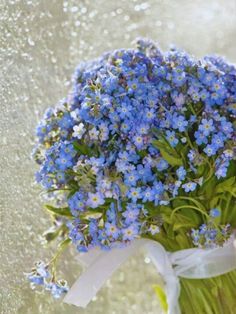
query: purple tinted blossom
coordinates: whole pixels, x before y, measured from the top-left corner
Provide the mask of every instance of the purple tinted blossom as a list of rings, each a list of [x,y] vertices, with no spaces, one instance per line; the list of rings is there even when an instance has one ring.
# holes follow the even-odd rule
[[[129,240],[130,241],[137,237],[139,233],[140,226],[139,223],[132,223],[132,224],[127,227],[126,227],[121,230],[123,239],[125,241]]]
[[[194,160],[197,156],[198,155],[197,151],[196,151],[192,149],[191,149],[188,154],[189,155],[187,155],[189,159],[191,162],[194,161]]]
[[[132,223],[133,222],[137,219],[140,212],[140,210],[137,205],[132,204],[128,204],[127,207],[126,212],[125,210],[122,214],[123,217],[125,217],[125,223],[128,224]]]
[[[102,193],[96,192],[98,193],[90,193],[89,191],[88,195],[88,199],[86,204],[88,207],[95,208],[99,206],[104,204],[105,201],[103,196]]]

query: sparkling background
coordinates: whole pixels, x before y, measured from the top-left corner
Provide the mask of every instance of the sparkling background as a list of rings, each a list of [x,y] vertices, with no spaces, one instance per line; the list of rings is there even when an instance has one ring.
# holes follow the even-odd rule
[[[139,36],[149,37],[159,42],[161,48],[166,49],[172,43],[198,56],[214,52],[225,56],[232,62],[236,62],[236,0],[197,0],[193,1],[183,0],[151,0],[147,1],[133,0],[103,0],[89,1],[36,0],[32,1],[14,0],[0,0],[0,62],[1,66],[0,81],[0,104],[1,108],[0,125],[0,179],[1,235],[0,308],[1,314],[36,314],[40,313],[49,314],[99,313],[108,314],[144,314],[161,313],[158,303],[151,286],[160,281],[153,267],[142,253],[131,259],[117,271],[91,304],[84,310],[52,300],[48,295],[32,292],[25,281],[23,273],[29,270],[35,260],[47,258],[50,254],[42,248],[38,237],[49,225],[46,214],[42,211],[42,200],[39,195],[40,189],[34,183],[34,174],[36,167],[30,157],[34,139],[34,129],[45,108],[54,104],[67,94],[70,86],[70,77],[77,63],[97,56],[104,51],[120,47],[131,47],[134,39]],[[65,261],[63,267],[64,276],[72,283],[82,270],[73,260],[73,252],[68,252],[64,254]]]

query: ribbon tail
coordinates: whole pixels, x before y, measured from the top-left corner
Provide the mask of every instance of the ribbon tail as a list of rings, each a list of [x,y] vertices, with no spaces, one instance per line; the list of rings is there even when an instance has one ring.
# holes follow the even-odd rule
[[[166,294],[168,306],[168,314],[180,314],[180,310],[178,300],[180,293],[180,285],[179,280],[173,268],[168,254],[162,245],[157,242],[147,241],[146,246],[149,255],[158,272],[160,273],[164,280],[166,285],[165,290],[166,290]]]
[[[120,266],[143,245],[143,240],[137,240],[126,246],[121,248],[114,248],[109,251],[101,251],[95,260],[90,263],[88,267],[77,280],[66,295],[63,301],[66,303],[71,304],[85,308],[101,288],[103,285]]]

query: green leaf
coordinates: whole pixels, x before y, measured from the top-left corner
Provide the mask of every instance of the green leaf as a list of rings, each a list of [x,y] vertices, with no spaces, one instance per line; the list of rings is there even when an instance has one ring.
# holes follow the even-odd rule
[[[160,149],[160,152],[163,158],[172,166],[179,166],[183,164],[183,163],[182,159],[173,155],[172,155],[164,150]]]
[[[193,220],[185,216],[180,214],[176,214],[174,218],[175,218],[175,222],[173,226],[173,230],[176,231],[182,228],[189,229],[190,229],[197,226],[197,224],[192,221]]]
[[[43,237],[45,238],[47,242],[50,242],[57,238],[60,233],[61,229],[59,228],[55,230],[55,229],[50,228],[50,229],[46,231],[43,233]]]
[[[220,196],[217,196],[213,197],[210,201],[209,206],[210,204],[210,208],[212,208],[216,207],[216,206],[218,203],[220,199]]]
[[[166,295],[164,291],[161,287],[160,285],[154,285],[153,288],[160,302],[162,308],[167,314],[168,309],[168,305]]]
[[[59,243],[58,248],[60,251],[65,249],[71,242],[71,239],[67,238],[66,239]]]
[[[175,234],[173,229],[173,225],[168,224],[164,223],[164,225],[168,238],[173,239],[171,240],[175,239]]]
[[[163,158],[172,166],[179,166],[183,164],[182,158],[179,157],[179,156],[173,148],[168,145],[168,144],[161,140],[155,140],[152,142],[155,147],[158,148]]]
[[[147,154],[146,150],[142,150],[137,152],[140,157],[143,158],[147,155]]]
[[[76,142],[73,142],[74,149],[80,153],[80,154],[89,156],[93,156],[94,154],[93,150],[88,146],[85,144],[84,143],[75,141]]]
[[[187,236],[186,237],[186,232],[182,233],[180,233],[175,237],[175,241],[178,243],[179,247],[179,249],[184,249],[189,248],[189,244]]]
[[[160,140],[153,140],[152,142],[153,146],[159,149],[165,149],[167,145],[162,141]]]
[[[47,210],[51,213],[55,215],[68,217],[69,218],[73,218],[73,216],[70,211],[69,207],[59,208],[49,205],[44,205]]]
[[[235,183],[235,179],[236,177],[234,177],[236,176],[232,177],[218,184],[217,185],[215,191],[216,193],[220,193],[224,192],[229,191],[231,190],[234,183]]]

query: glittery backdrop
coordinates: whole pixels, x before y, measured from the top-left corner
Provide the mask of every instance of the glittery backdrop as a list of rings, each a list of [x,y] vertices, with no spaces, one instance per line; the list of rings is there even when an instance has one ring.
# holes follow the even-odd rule
[[[77,63],[99,55],[104,51],[120,47],[131,47],[134,39],[138,36],[149,37],[159,42],[161,48],[166,49],[172,43],[198,56],[214,52],[224,55],[232,62],[236,62],[236,0],[197,0],[193,1],[183,0],[149,0],[145,1],[137,0],[89,0],[66,1],[58,0],[36,0],[32,1],[14,0],[0,0],[0,60],[1,64],[0,83],[0,104],[1,108],[0,123],[0,180],[1,184],[0,195],[1,217],[0,314],[39,314],[72,314],[76,313],[99,314],[144,314],[162,313],[151,286],[160,280],[149,260],[141,253],[127,262],[114,275],[85,311],[53,300],[46,294],[32,292],[25,281],[23,273],[29,270],[34,261],[40,258],[45,259],[50,256],[50,251],[46,253],[40,245],[39,235],[50,225],[42,208],[42,200],[39,195],[40,189],[34,183],[34,173],[36,166],[30,158],[34,137],[34,129],[45,108],[54,104],[68,93],[70,77]],[[73,251],[64,254],[65,262],[61,268],[71,284],[82,270],[73,260]]]

